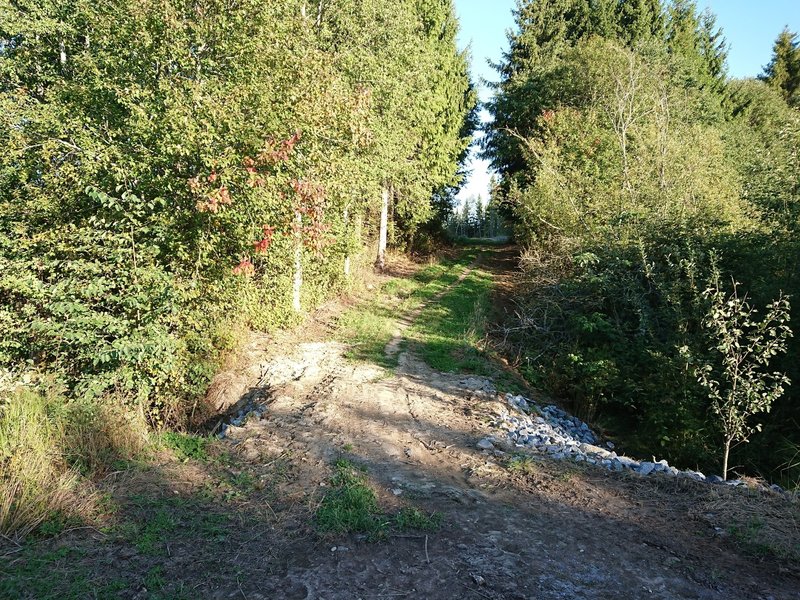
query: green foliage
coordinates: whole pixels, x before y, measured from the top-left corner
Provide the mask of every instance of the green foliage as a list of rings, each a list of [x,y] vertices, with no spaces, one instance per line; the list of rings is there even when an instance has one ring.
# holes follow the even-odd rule
[[[426,306],[415,320],[408,338],[416,344],[416,350],[424,361],[437,371],[454,372],[472,372],[485,373],[487,366],[479,345],[486,332],[486,319],[489,308],[489,297],[492,287],[491,276],[477,267],[435,303]]]
[[[800,44],[797,39],[797,34],[785,27],[776,40],[773,47],[773,54],[770,62],[765,68],[761,78],[780,93],[788,104],[800,107]]]
[[[343,259],[359,252],[371,230],[360,225],[373,216],[378,188],[390,180],[398,192],[394,211],[401,234],[408,237],[431,213],[432,192],[458,183],[475,97],[467,75],[466,56],[455,48],[457,25],[450,0],[338,2],[311,16],[294,0],[264,4],[248,0],[232,7],[210,0],[193,7],[169,0],[161,3],[16,3],[3,8],[0,43],[0,199],[0,369],[55,373],[73,397],[94,398],[110,394],[141,406],[153,423],[180,423],[185,402],[202,392],[227,346],[225,329],[273,328],[296,321],[292,300],[295,252],[299,249],[303,281],[301,304],[308,308],[347,285]]]
[[[0,534],[23,536],[40,526],[40,533],[55,533],[59,523],[86,520],[94,514],[99,500],[87,478],[103,473],[115,460],[134,458],[142,451],[147,441],[147,434],[141,420],[112,403],[68,402],[53,389],[44,389],[40,393],[20,388],[0,397],[0,522]]]
[[[519,347],[524,372],[532,381],[571,401],[576,411],[623,438],[629,451],[664,455],[676,463],[713,468],[721,427],[687,357],[713,365],[703,328],[710,298],[703,298],[702,284],[712,276],[711,256],[720,256],[718,269],[744,283],[758,303],[797,290],[795,235],[798,219],[799,127],[797,114],[776,91],[760,81],[725,81],[726,45],[711,13],[699,13],[691,0],[675,0],[663,4],[638,1],[599,3],[588,13],[583,3],[566,0],[552,3],[522,2],[517,15],[519,30],[511,35],[511,51],[498,66],[501,78],[489,107],[495,117],[483,149],[501,175],[496,198],[512,218],[516,238],[528,247],[521,262],[525,271],[517,326],[510,337]],[[791,461],[797,441],[797,404],[790,392],[775,400],[773,416],[764,420],[764,434],[735,453],[748,469],[776,479]],[[797,372],[793,362],[778,355],[775,367],[791,377]]]
[[[768,305],[765,317],[760,321],[755,320],[756,309],[751,306],[746,295],[740,297],[736,281],[729,296],[721,287],[719,272],[715,270],[712,285],[703,292],[704,297],[710,300],[711,308],[704,322],[712,342],[712,348],[719,356],[719,365],[703,364],[697,371],[698,380],[707,391],[713,412],[719,419],[724,438],[723,478],[727,478],[729,450],[733,442],[746,442],[753,432],[762,430],[760,424],[751,425],[751,418],[760,413],[768,413],[774,401],[782,395],[790,380],[782,373],[765,371],[775,356],[786,352],[786,340],[793,335],[788,325],[790,307],[788,299],[780,298]]]
[[[171,514],[165,510],[159,510],[150,516],[144,526],[137,530],[133,540],[134,545],[139,552],[146,555],[161,555],[166,553],[165,548],[168,534],[175,530],[177,524]]]
[[[388,368],[396,367],[396,356],[386,357],[385,349],[396,333],[398,316],[412,311],[422,303],[448,287],[460,276],[466,266],[475,257],[474,253],[464,252],[455,259],[442,261],[418,270],[411,279],[393,278],[386,282],[377,293],[370,293],[370,299],[345,313],[338,318],[336,337],[350,346],[347,353],[348,358],[365,361]]]
[[[380,514],[376,495],[367,483],[364,472],[349,461],[339,459],[335,466],[335,471],[331,480],[332,490],[326,493],[316,513],[316,523],[319,530],[326,533],[365,533],[378,538],[385,531],[387,523]]]
[[[207,448],[210,439],[196,435],[171,432],[166,432],[162,434],[161,439],[165,446],[173,450],[180,459],[185,460],[191,459],[195,460],[204,461],[208,460]]]
[[[398,530],[403,531],[408,530],[435,531],[440,528],[442,520],[442,515],[438,513],[427,514],[419,509],[414,507],[404,507],[395,517],[395,525]]]
[[[24,547],[18,558],[22,560],[6,561],[0,562],[0,596],[7,598],[35,598],[43,600],[80,600],[87,597],[109,600],[115,599],[126,586],[124,582],[101,578],[93,578],[80,564],[83,552],[63,546],[58,549],[43,553],[34,547]]]
[[[457,212],[452,212],[446,216],[445,222],[448,234],[451,240],[468,239],[500,239],[507,240],[509,231],[497,201],[492,197],[485,205],[480,198],[466,198]]]

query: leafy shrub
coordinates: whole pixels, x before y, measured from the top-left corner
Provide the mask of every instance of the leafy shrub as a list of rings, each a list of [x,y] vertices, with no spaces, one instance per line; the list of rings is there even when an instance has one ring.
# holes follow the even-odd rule
[[[207,447],[210,439],[195,435],[172,432],[165,432],[161,437],[164,444],[171,449],[182,459],[191,459],[203,461],[208,460]]]

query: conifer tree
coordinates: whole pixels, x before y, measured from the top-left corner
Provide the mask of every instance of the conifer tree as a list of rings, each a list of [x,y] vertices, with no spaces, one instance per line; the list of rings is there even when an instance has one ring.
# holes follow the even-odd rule
[[[800,106],[800,44],[797,33],[791,32],[786,26],[776,40],[773,47],[773,53],[770,63],[764,68],[764,72],[760,78],[779,91],[791,106]]]
[[[617,26],[619,33],[619,39],[623,41],[630,46],[636,46],[639,42],[653,38],[661,39],[664,33],[664,15],[660,0],[625,0],[616,4],[616,16]]]

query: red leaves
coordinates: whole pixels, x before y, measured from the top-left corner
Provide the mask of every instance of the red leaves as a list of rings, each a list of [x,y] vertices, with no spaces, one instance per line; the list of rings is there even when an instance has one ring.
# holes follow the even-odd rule
[[[234,267],[232,271],[234,275],[239,276],[252,277],[255,272],[255,268],[250,259],[246,257],[241,259],[239,264],[235,267]]]
[[[235,168],[219,174],[214,169],[206,176],[198,175],[187,180],[189,190],[197,197],[196,208],[199,212],[218,213],[223,207],[233,203],[227,181],[239,186],[240,190],[247,186],[251,188],[261,188],[267,184],[267,175],[276,184],[282,180],[281,173],[275,166],[289,161],[302,137],[301,131],[297,131],[286,139],[267,138],[264,147],[254,156],[244,156],[241,160],[241,171]],[[320,254],[325,246],[333,242],[333,238],[329,234],[330,226],[323,222],[326,199],[326,191],[322,185],[294,178],[290,183],[293,193],[292,208],[296,218],[291,223],[285,222],[282,228],[285,234],[294,234],[298,242]],[[280,232],[275,226],[263,225],[261,238],[252,242],[253,255],[265,255],[273,243],[275,235]],[[232,269],[233,275],[251,277],[255,275],[255,266],[250,257],[245,257]],[[288,195],[272,188],[278,186],[270,184],[270,191],[283,199]]]
[[[233,204],[227,186],[222,185],[218,188],[197,201],[196,206],[197,210],[201,212],[208,212],[217,213],[221,206]]]
[[[314,251],[317,255],[321,254],[323,249],[335,241],[333,237],[329,235],[330,225],[324,224],[315,224],[302,227],[303,243],[306,247]]]
[[[542,111],[541,116],[543,120],[547,123],[550,123],[555,117],[555,111],[548,109]]]
[[[276,228],[266,225],[262,226],[263,232],[263,238],[253,244],[255,253],[260,254],[266,253],[267,249],[268,249],[272,242],[274,233]]]
[[[326,195],[326,191],[321,185],[301,180],[293,180],[291,184],[296,196],[294,210],[307,220],[309,224],[293,223],[293,229],[296,235],[301,236],[304,245],[313,250],[316,254],[320,254],[323,248],[333,242],[333,238],[326,233],[331,229],[329,225],[323,223]]]
[[[190,191],[196,195],[201,196],[196,203],[196,209],[200,212],[206,212],[217,213],[221,206],[232,204],[232,200],[227,186],[223,184],[218,187],[208,185],[216,183],[219,177],[215,170],[210,173],[207,177],[196,176],[187,180]]]
[[[302,136],[301,132],[297,131],[291,136],[284,140],[278,141],[271,137],[267,139],[265,148],[261,151],[257,157],[257,162],[265,166],[287,161],[291,155],[295,146]]]
[[[246,155],[243,160],[243,166],[248,174],[248,185],[253,188],[263,187],[266,183],[262,175],[264,170],[270,168],[279,163],[288,161],[293,151],[295,146],[302,136],[299,130],[285,140],[277,141],[272,137],[268,138],[264,147],[255,158]]]
[[[273,138],[268,138],[265,146],[255,158],[246,155],[241,162],[247,174],[247,185],[252,188],[263,187],[266,183],[263,175],[265,170],[279,163],[288,161],[302,135],[298,130],[288,138],[284,140],[277,141]],[[218,185],[219,174],[213,169],[209,175],[204,177],[199,175],[186,180],[191,193],[201,197],[196,201],[196,209],[200,212],[218,213],[222,206],[233,204],[228,187],[224,184]]]

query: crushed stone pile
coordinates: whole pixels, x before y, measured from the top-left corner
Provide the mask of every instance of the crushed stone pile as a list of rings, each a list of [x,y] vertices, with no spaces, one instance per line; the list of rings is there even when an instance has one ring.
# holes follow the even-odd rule
[[[516,448],[546,455],[554,459],[589,463],[609,470],[634,472],[642,476],[660,475],[670,477],[687,478],[703,482],[733,486],[747,486],[746,482],[740,479],[724,480],[715,474],[707,476],[698,471],[682,470],[670,465],[666,460],[641,461],[616,453],[612,441],[599,446],[599,437],[586,423],[553,405],[540,406],[525,396],[510,394],[504,395],[508,408],[503,408],[491,425],[502,433],[498,436],[485,438],[478,442],[478,447],[484,450],[493,450],[496,446]],[[785,491],[779,486],[773,485],[767,488],[779,493]]]

